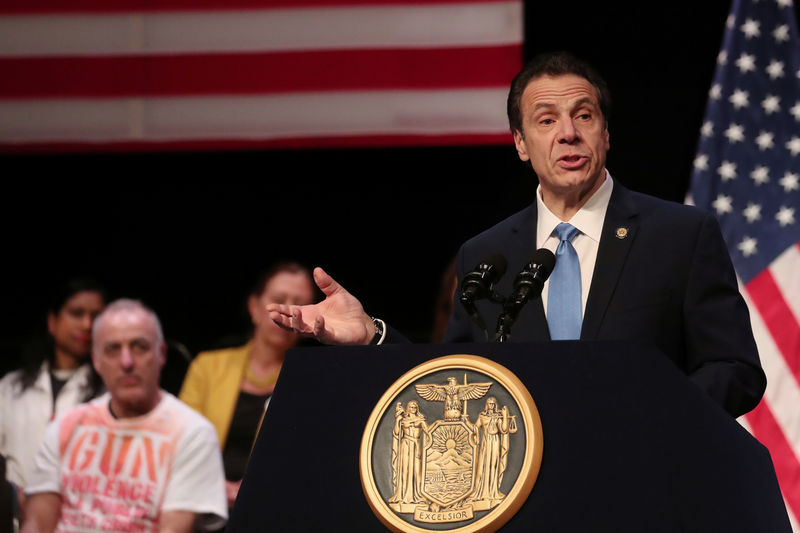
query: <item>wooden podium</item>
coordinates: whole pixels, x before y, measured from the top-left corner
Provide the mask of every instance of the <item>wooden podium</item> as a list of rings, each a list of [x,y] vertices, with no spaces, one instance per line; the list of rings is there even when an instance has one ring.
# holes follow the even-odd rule
[[[369,507],[362,491],[359,473],[359,450],[365,425],[379,398],[399,377],[418,364],[442,355],[471,354],[489,358],[509,368],[529,389],[540,413],[545,440],[540,475],[526,503],[500,531],[507,532],[748,532],[791,532],[790,525],[768,451],[679,371],[665,356],[649,346],[627,342],[569,342],[550,343],[399,345],[372,347],[319,347],[290,350],[252,455],[228,528],[229,532],[294,531],[380,531],[385,529]]]

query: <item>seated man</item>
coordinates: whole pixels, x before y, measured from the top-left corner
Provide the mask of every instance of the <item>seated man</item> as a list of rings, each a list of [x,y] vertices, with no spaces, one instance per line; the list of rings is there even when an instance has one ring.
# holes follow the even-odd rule
[[[166,348],[158,317],[138,301],[118,300],[107,307],[94,322],[92,356],[94,365],[109,392],[67,412],[48,427],[26,490],[28,496],[22,532],[81,531],[182,531],[222,528],[227,518],[223,470],[215,429],[206,419],[159,387],[160,372],[165,360]]]

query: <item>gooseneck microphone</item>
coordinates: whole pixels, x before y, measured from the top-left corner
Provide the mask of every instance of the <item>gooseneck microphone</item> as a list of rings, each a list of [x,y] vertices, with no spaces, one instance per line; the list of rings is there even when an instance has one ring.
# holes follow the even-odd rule
[[[498,320],[497,331],[495,339],[499,342],[505,342],[510,334],[510,328],[516,320],[520,311],[527,302],[540,296],[545,282],[554,268],[556,259],[553,253],[549,249],[541,248],[532,253],[528,261],[515,278],[512,293],[504,302],[503,311]]]
[[[488,255],[471,271],[464,276],[461,286],[460,302],[470,317],[484,332],[488,341],[488,330],[483,319],[475,306],[475,300],[488,298],[496,302],[500,298],[493,292],[493,286],[500,280],[507,270],[507,260],[502,255],[494,253]]]
[[[501,254],[489,254],[470,272],[465,275],[461,285],[462,292],[460,299],[463,304],[492,296],[493,285],[499,281],[505,273],[507,269],[507,260]]]

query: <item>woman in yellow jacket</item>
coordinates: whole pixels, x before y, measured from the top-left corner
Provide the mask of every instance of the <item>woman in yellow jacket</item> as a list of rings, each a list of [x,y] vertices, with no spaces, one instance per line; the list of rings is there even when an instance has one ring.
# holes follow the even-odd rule
[[[309,270],[295,263],[281,263],[263,274],[248,298],[248,310],[254,326],[253,338],[244,346],[200,353],[191,364],[179,394],[180,399],[208,418],[217,430],[226,473],[226,488],[229,506],[235,501],[259,422],[272,393],[280,371],[285,351],[297,344],[298,337],[274,324],[265,310],[267,303],[282,303],[302,305],[314,302],[314,287]]]

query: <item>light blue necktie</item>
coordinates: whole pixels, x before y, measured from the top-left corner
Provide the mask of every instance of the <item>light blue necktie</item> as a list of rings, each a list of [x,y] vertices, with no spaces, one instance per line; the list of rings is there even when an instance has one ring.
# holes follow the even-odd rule
[[[578,229],[567,223],[560,223],[554,230],[560,241],[556,253],[556,263],[550,278],[548,297],[547,319],[552,340],[579,340],[582,324],[581,279],[579,260],[571,241],[578,234]]]

